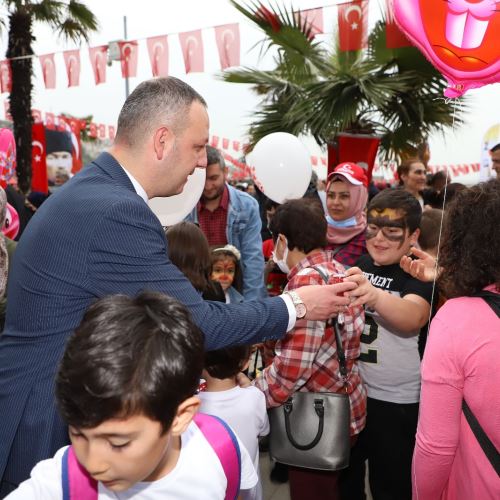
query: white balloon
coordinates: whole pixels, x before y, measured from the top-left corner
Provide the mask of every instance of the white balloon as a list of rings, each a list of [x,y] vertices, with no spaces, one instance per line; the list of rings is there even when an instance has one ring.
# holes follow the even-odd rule
[[[283,203],[287,200],[300,198],[305,194],[310,182],[312,170],[309,153],[300,140],[294,135],[283,132],[277,132],[268,135],[258,141],[248,159],[249,164],[253,167],[251,170],[257,187],[269,198],[278,203]]]
[[[196,168],[193,174],[189,176],[186,184],[183,189],[182,193],[168,197],[160,197],[149,199],[149,206],[158,218],[163,226],[171,226],[183,220],[197,204],[200,198],[204,188],[206,176],[206,169]]]

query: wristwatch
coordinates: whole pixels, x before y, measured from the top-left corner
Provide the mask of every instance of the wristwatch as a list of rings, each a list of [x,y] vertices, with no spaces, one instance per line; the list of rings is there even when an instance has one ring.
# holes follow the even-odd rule
[[[285,293],[289,295],[295,307],[297,319],[301,319],[305,317],[307,310],[307,309],[304,303],[301,299],[299,295],[294,291],[286,291]]]

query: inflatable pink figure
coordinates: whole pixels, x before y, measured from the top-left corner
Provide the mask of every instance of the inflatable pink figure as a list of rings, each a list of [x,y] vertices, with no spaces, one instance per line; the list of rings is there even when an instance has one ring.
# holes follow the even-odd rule
[[[19,216],[16,210],[7,202],[6,209],[6,216],[4,224],[2,228],[2,231],[5,236],[13,240],[17,235],[19,231],[20,227],[20,223]]]
[[[16,162],[16,146],[14,136],[11,130],[6,128],[0,128],[0,181],[5,185],[13,176],[15,172]]]
[[[405,33],[447,79],[449,85],[445,92],[446,97],[459,97],[469,89],[500,81],[500,1],[492,0],[393,0],[394,16],[399,26]]]

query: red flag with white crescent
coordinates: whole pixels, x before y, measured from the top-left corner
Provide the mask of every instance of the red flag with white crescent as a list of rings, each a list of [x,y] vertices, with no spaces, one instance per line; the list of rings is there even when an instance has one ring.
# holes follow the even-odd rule
[[[106,76],[107,54],[108,46],[104,45],[100,46],[89,48],[89,54],[90,60],[94,75],[95,83],[96,85],[106,82]]]
[[[309,9],[300,11],[295,13],[295,16],[300,18],[302,22],[301,24],[307,28],[310,28],[312,37],[324,33],[323,8],[316,8],[314,9]]]
[[[217,148],[219,143],[219,137],[214,135],[211,140],[211,146],[215,148]]]
[[[137,41],[122,41],[118,43],[120,50],[121,63],[122,77],[124,78],[131,77],[135,77],[137,73],[138,55],[138,45]]]
[[[168,77],[168,71],[169,57],[168,50],[168,37],[166,35],[162,36],[151,37],[147,39],[147,44],[153,77]]]
[[[44,125],[40,122],[32,125],[32,169],[31,190],[46,193],[48,193],[48,184],[46,160],[46,143]]]
[[[40,110],[36,109],[32,109],[31,111],[32,117],[34,123],[40,122],[44,121],[42,119],[42,113]]]
[[[89,125],[89,137],[93,138],[97,138],[97,124],[96,124],[92,122]]]
[[[106,128],[105,124],[99,124],[98,127],[98,138],[102,140],[106,138]]]
[[[227,138],[223,138],[222,141],[222,148],[224,149],[228,149],[229,147],[229,139]]]
[[[240,42],[239,23],[229,24],[215,27],[215,33],[221,68],[221,69],[225,69],[229,67],[240,65]]]
[[[52,113],[46,112],[45,115],[45,124],[48,129],[54,130],[56,129],[55,120],[55,115]]]
[[[368,0],[359,0],[349,3],[338,5],[338,15],[339,35],[340,47],[341,51],[359,50],[367,47],[368,23]]]
[[[189,32],[179,33],[179,38],[184,60],[186,73],[197,72],[204,72],[204,54],[201,30],[196,30]]]
[[[110,140],[114,140],[116,133],[116,131],[115,126],[110,126],[112,125],[108,126],[108,136]]]
[[[46,89],[54,89],[56,86],[56,70],[54,60],[54,54],[39,55],[40,62],[41,64],[43,77]]]
[[[68,80],[68,87],[79,86],[80,72],[80,50],[69,50],[63,52],[64,62],[65,60],[66,69]]]
[[[12,87],[12,76],[10,64],[10,60],[4,60],[0,62],[0,87],[1,93],[10,92]]]
[[[70,128],[72,142],[73,146],[73,150],[72,154],[73,158],[73,164],[72,173],[75,174],[81,169],[83,165],[83,161],[81,140],[82,120],[74,118],[68,118],[67,122]],[[85,124],[83,128],[87,127],[85,122]]]

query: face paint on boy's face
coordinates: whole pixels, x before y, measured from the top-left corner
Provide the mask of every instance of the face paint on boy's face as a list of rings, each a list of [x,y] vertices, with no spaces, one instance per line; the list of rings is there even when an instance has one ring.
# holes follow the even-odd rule
[[[371,210],[368,215],[366,232],[365,236],[367,240],[373,239],[381,230],[383,235],[388,241],[395,242],[399,242],[401,247],[406,238],[406,226],[405,221],[400,212],[390,209],[385,209],[382,211]]]

